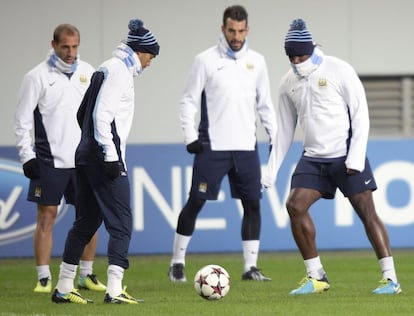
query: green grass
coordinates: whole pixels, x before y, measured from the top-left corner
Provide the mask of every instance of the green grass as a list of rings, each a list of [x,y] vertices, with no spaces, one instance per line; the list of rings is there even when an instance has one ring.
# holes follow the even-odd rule
[[[377,296],[370,293],[376,287],[381,276],[379,266],[372,251],[355,251],[321,252],[320,254],[331,283],[331,289],[325,293],[305,296],[288,296],[289,291],[293,289],[304,275],[305,270],[299,254],[295,252],[261,253],[259,260],[259,266],[265,274],[273,278],[272,282],[241,281],[242,255],[238,253],[224,254],[191,254],[187,256],[186,276],[189,282],[182,284],[170,283],[166,274],[171,256],[162,255],[130,257],[130,268],[125,273],[124,284],[128,286],[128,292],[133,296],[144,299],[144,303],[137,305],[107,305],[103,303],[103,293],[81,291],[85,296],[95,300],[93,304],[86,305],[66,304],[58,305],[51,302],[50,295],[44,294],[34,294],[32,291],[36,281],[36,274],[33,259],[0,259],[0,316],[11,315],[31,315],[35,316],[52,315],[97,315],[101,316],[114,315],[252,315],[413,315],[414,282],[413,277],[414,250],[394,250],[394,257],[398,275],[403,291],[401,295]],[[197,296],[193,288],[192,279],[198,269],[209,263],[219,264],[226,268],[233,280],[229,294],[221,301],[207,301]],[[93,268],[103,282],[106,278],[106,257],[98,257]],[[53,283],[56,283],[60,258],[55,258],[52,263]]]

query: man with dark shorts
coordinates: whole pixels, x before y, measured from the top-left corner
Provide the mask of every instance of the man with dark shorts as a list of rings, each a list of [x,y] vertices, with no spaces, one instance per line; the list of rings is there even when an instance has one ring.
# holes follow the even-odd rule
[[[397,294],[402,291],[398,282],[386,228],[376,213],[372,193],[377,187],[366,154],[369,131],[369,118],[367,102],[363,86],[352,66],[337,58],[325,55],[314,43],[303,19],[296,19],[292,23],[285,39],[285,50],[292,67],[282,79],[279,91],[279,105],[277,118],[278,130],[272,148],[267,172],[261,180],[265,188],[273,185],[280,167],[293,139],[297,122],[300,122],[304,135],[303,154],[292,176],[291,189],[286,205],[290,217],[292,234],[303,258],[306,269],[306,276],[300,283],[299,287],[291,291],[291,295],[318,293],[330,289],[330,284],[319,257],[315,240],[316,230],[308,209],[320,198],[333,199],[337,188],[347,197],[364,225],[365,230],[377,256],[382,272],[382,279],[379,286],[373,290],[373,294]]]
[[[80,130],[76,118],[76,114],[84,94],[89,84],[94,68],[79,58],[78,51],[80,43],[80,35],[78,30],[75,26],[68,24],[62,24],[56,27],[51,44],[52,48],[49,53],[47,59],[25,75],[21,88],[15,119],[15,127],[16,143],[25,176],[31,180],[28,195],[28,200],[37,203],[37,223],[34,235],[34,251],[38,281],[34,293],[50,293],[52,289],[51,281],[50,260],[53,243],[53,229],[61,198],[65,198],[66,203],[74,205],[76,189],[75,151],[80,139]],[[105,291],[106,287],[99,281],[93,273],[93,264],[97,242],[97,233],[85,248],[79,267],[80,276],[78,280],[78,287],[98,291]]]
[[[180,118],[188,153],[194,154],[192,186],[189,197],[179,216],[173,247],[173,253],[168,274],[172,282],[186,282],[186,277],[184,272],[186,251],[195,227],[196,218],[207,200],[217,200],[222,180],[227,174],[230,184],[232,198],[240,199],[244,210],[241,233],[244,262],[242,280],[269,281],[270,279],[262,274],[257,267],[260,237],[261,216],[260,212],[261,186],[261,171],[256,141],[256,113],[258,114],[269,138],[273,138],[276,128],[275,112],[271,98],[267,67],[263,56],[249,48],[246,36],[249,30],[248,23],[248,15],[244,7],[236,5],[227,8],[223,15],[222,33],[218,44],[199,54],[195,59],[191,69],[181,102]],[[201,118],[198,133],[194,125],[195,115],[201,104]]]

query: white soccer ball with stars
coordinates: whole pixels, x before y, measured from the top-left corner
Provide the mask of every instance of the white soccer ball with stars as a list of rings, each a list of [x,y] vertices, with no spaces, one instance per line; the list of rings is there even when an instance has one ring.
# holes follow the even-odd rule
[[[214,264],[210,264],[202,268],[195,274],[194,281],[194,286],[196,293],[205,299],[210,300],[218,300],[222,298],[227,295],[230,289],[230,284],[231,282],[229,273],[222,267]]]

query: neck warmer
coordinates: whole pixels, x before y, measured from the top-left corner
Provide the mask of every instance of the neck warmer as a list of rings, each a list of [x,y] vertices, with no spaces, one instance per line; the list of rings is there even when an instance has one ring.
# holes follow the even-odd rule
[[[315,47],[313,52],[311,56],[305,61],[301,63],[297,64],[295,64],[291,63],[294,73],[300,77],[305,78],[307,77],[318,68],[321,63],[322,63],[324,55],[322,51],[316,47]]]
[[[242,47],[239,51],[233,51],[227,41],[224,35],[225,34],[221,34],[218,45],[220,52],[228,56],[233,59],[238,59],[246,55],[248,50],[248,46],[247,39],[245,39],[245,41]]]
[[[79,55],[77,55],[77,56],[74,63],[73,64],[69,64],[65,63],[62,59],[58,57],[53,49],[50,50],[48,57],[47,62],[49,66],[58,70],[66,74],[70,74],[76,71],[78,65]]]
[[[127,45],[123,43],[121,43],[116,49],[113,53],[113,56],[122,60],[130,71],[131,71],[134,77],[135,77],[142,73],[143,70],[139,59],[135,52]]]

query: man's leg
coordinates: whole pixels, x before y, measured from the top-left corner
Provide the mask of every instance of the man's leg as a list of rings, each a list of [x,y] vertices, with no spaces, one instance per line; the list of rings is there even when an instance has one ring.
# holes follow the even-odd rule
[[[244,211],[241,230],[244,264],[244,271],[242,275],[242,280],[270,281],[272,279],[263,275],[257,268],[257,261],[259,252],[261,223],[260,204],[260,200],[248,200],[242,199],[241,201]]]
[[[373,247],[378,259],[386,257],[391,256],[390,241],[385,227],[381,220],[378,216],[376,212],[371,191],[367,189],[367,191],[357,194],[349,198],[350,202],[351,203],[362,222],[366,231],[367,236]]]
[[[79,269],[78,288],[91,290],[96,291],[106,291],[106,286],[98,280],[96,276],[93,272],[93,265],[97,246],[98,236],[98,231],[93,236],[89,243],[86,245],[83,253],[79,263]]]
[[[316,231],[313,221],[309,213],[310,206],[323,196],[317,190],[301,188],[293,188],[290,193],[286,205],[290,217],[292,234],[303,258],[307,274],[306,278],[302,280],[299,287],[289,293],[293,295],[302,294],[310,294],[325,291],[329,289],[329,283],[319,257],[315,239]]]
[[[304,260],[317,257],[318,253],[315,240],[316,230],[312,219],[309,213],[309,209],[312,204],[321,198],[321,194],[316,190],[300,188],[293,188],[291,191],[287,200],[286,205],[291,223],[291,230],[296,243]]]
[[[85,247],[90,241],[102,222],[102,220],[97,202],[87,176],[83,168],[77,168],[77,183],[79,191],[77,200],[76,219],[68,233],[66,238],[62,261],[60,266],[59,277],[56,287],[52,295],[52,301],[56,303],[69,303],[86,304],[91,301],[81,296],[75,288],[74,281],[81,256],[84,251]]]
[[[180,213],[178,220],[177,227],[174,239],[173,250],[168,276],[172,282],[186,282],[186,277],[184,272],[185,262],[185,257],[188,245],[195,228],[195,223],[198,215],[207,200],[200,199],[191,195]]]
[[[401,290],[396,274],[394,263],[391,251],[390,243],[387,231],[383,223],[376,212],[371,190],[367,190],[363,192],[349,197],[350,202],[361,220],[364,226],[368,238],[374,250],[379,261],[383,276],[383,279],[380,286],[374,290],[374,294],[399,294]]]
[[[57,206],[51,205],[45,205],[37,204],[37,224],[35,229],[33,243],[34,241],[34,250],[36,266],[38,277],[38,283],[33,292],[42,293],[51,293],[51,283],[50,260],[53,243],[53,229],[57,213]]]

